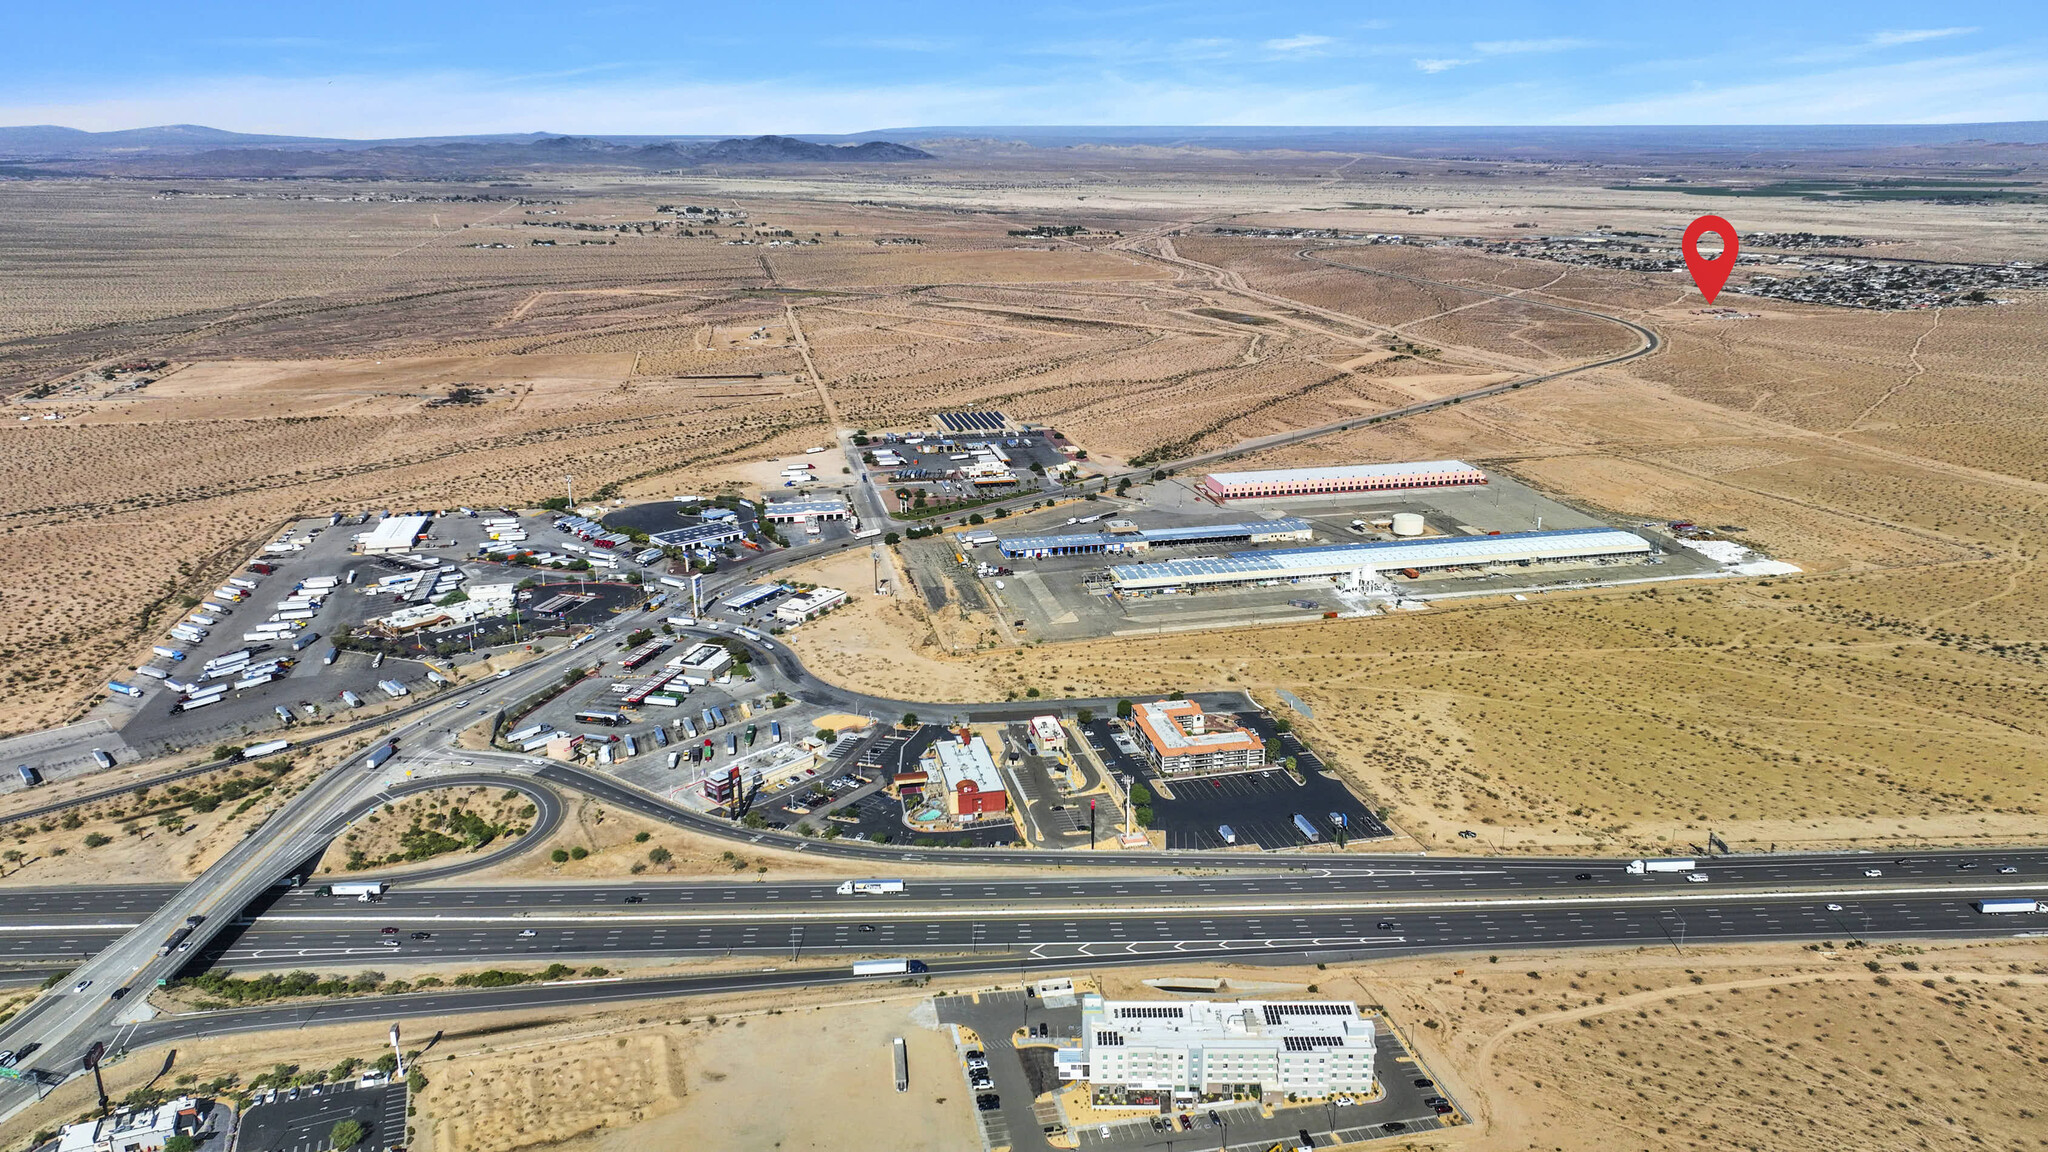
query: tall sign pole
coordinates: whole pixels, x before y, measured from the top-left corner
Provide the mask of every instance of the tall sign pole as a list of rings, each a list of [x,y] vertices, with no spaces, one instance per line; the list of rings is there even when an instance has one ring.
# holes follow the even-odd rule
[[[396,1061],[396,1077],[402,1080],[406,1075],[403,1054],[400,1045],[400,1025],[394,1021],[389,1030],[389,1041],[392,1047]]]

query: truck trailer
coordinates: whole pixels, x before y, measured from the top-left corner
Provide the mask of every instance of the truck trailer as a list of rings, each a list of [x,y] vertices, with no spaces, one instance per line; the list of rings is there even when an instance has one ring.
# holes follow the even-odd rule
[[[852,975],[859,976],[922,974],[929,971],[928,966],[922,961],[911,959],[858,960],[852,964]]]
[[[1682,873],[1694,871],[1697,866],[1697,860],[1690,858],[1653,858],[1632,860],[1625,868],[1626,873],[1632,875],[1642,875],[1664,873]]]
[[[369,754],[367,762],[369,767],[374,768],[379,767],[392,758],[396,751],[396,744],[392,741],[387,741]]]
[[[1981,914],[2031,914],[2048,912],[2048,902],[2027,898],[1984,898],[1972,902],[1972,906]]]
[[[345,882],[321,887],[316,894],[337,897],[352,897],[360,901],[369,902],[379,899],[388,889],[388,885],[382,882]]]
[[[243,760],[251,760],[256,759],[286,750],[292,746],[292,742],[288,740],[274,740],[245,747],[239,758]]]
[[[839,895],[879,895],[902,894],[905,890],[905,882],[899,879],[872,879],[868,880],[850,880],[841,883],[836,890]]]

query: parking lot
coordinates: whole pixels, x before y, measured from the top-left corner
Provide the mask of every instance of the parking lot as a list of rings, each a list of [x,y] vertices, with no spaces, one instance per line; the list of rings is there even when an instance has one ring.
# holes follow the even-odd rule
[[[329,1135],[336,1124],[353,1118],[369,1135],[355,1148],[368,1152],[384,1152],[405,1145],[407,1090],[403,1082],[362,1087],[355,1081],[298,1089],[296,1100],[281,1092],[274,1101],[252,1105],[242,1117],[236,1145],[237,1152],[325,1152],[332,1147]]]
[[[1292,1152],[1305,1129],[1317,1148],[1437,1130],[1455,1118],[1455,1105],[1447,1113],[1426,1102],[1443,1092],[1398,1033],[1382,1024],[1376,1036],[1374,1072],[1380,1087],[1380,1098],[1362,1103],[1323,1102],[1276,1106],[1269,1118],[1257,1102],[1192,1104],[1179,1114],[1134,1109],[1127,1118],[1076,1125],[1071,1128],[1083,1152],[1096,1149],[1137,1150],[1213,1149],[1222,1152],[1268,1152],[1277,1145]],[[997,1109],[976,1112],[987,1148],[1007,1144],[1018,1152],[1040,1152],[1054,1147],[1047,1138],[1067,1123],[1056,1100],[1039,1098],[1058,1087],[1050,1058],[1055,1041],[1078,1039],[1082,1013],[1076,1002],[1049,1003],[1020,990],[938,998],[940,1022],[970,1027],[979,1038],[979,1049],[960,1048],[961,1077],[968,1078],[968,1051],[980,1051],[988,1066],[989,1088],[966,1087],[969,1107],[976,1107],[975,1098],[991,1091],[999,1099]],[[1020,1049],[1012,1039],[1018,1028],[1032,1037]]]
[[[1237,847],[1252,845],[1268,850],[1300,847],[1311,843],[1295,825],[1294,815],[1305,815],[1317,830],[1319,843],[1335,842],[1341,832],[1345,841],[1388,837],[1392,833],[1291,733],[1276,733],[1271,719],[1259,713],[1238,713],[1238,719],[1266,739],[1278,736],[1307,782],[1298,785],[1278,766],[1253,772],[1169,781],[1163,791],[1129,737],[1119,732],[1111,720],[1098,719],[1081,726],[1092,748],[1113,773],[1134,775],[1154,793],[1152,828],[1164,833],[1169,849],[1212,849],[1229,847],[1219,829],[1227,825],[1235,835]],[[1343,817],[1343,828],[1331,819],[1333,813]]]

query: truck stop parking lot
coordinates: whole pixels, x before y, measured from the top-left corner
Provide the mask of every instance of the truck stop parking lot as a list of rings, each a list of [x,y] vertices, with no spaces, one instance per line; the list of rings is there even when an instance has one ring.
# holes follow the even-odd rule
[[[334,1125],[353,1118],[369,1135],[355,1148],[368,1152],[387,1152],[406,1143],[407,1089],[403,1082],[362,1087],[354,1081],[320,1086],[317,1094],[310,1088],[300,1088],[298,1100],[289,1100],[282,1092],[275,1102],[251,1106],[241,1120],[235,1148],[249,1152],[325,1152],[332,1147],[329,1137]]]

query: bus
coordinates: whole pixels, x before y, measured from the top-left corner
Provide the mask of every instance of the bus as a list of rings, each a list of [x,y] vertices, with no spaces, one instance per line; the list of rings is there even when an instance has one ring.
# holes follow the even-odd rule
[[[576,723],[603,725],[609,727],[622,726],[628,722],[626,717],[618,713],[603,711],[592,710],[575,713],[574,718]]]

